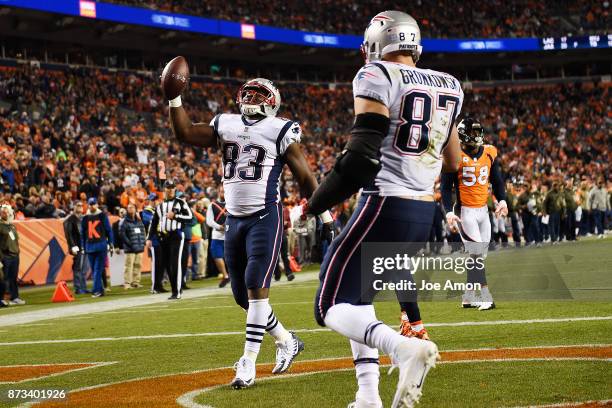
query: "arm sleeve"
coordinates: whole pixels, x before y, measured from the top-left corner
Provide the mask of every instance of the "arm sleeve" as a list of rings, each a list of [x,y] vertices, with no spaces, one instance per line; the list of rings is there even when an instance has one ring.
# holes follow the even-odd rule
[[[453,203],[453,191],[456,186],[458,187],[458,172],[453,172],[451,173],[442,173],[441,180],[441,186],[442,204],[446,213],[453,211],[454,206]]]
[[[369,63],[362,67],[358,72],[353,81],[353,93],[354,97],[360,97],[377,101],[388,107],[390,106],[391,94],[391,88],[392,84],[390,75],[385,67],[382,63]]]
[[[181,211],[177,214],[175,215],[175,219],[183,224],[190,224],[193,219],[193,213],[191,209],[187,203],[183,200],[181,199],[179,200],[181,207]]]
[[[493,162],[491,173],[491,182],[493,193],[495,197],[498,201],[506,200],[506,194],[505,187],[502,176],[501,167],[497,158]]]
[[[213,212],[212,207],[215,204],[211,204],[208,208],[207,210],[206,219],[206,224],[210,227],[217,230],[223,227],[215,221]]]
[[[157,237],[157,229],[159,222],[158,207],[156,207],[154,212],[153,217],[149,225],[149,227],[147,233],[147,240],[151,240],[153,237]]]

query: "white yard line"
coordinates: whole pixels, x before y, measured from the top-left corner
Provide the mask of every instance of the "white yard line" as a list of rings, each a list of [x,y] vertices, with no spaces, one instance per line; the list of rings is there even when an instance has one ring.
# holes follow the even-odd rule
[[[84,364],[90,364],[89,366],[58,372],[31,378],[27,378],[22,380],[16,381],[10,381],[0,382],[0,384],[17,384],[30,381],[35,381],[65,374],[89,369],[99,367],[111,365],[117,363],[117,361],[112,361],[108,362],[78,362],[68,363],[46,364],[28,364],[16,365],[2,366],[2,368],[11,367],[25,367],[48,366],[54,366]]]
[[[42,344],[57,344],[76,343],[99,342],[134,340],[145,340],[166,339],[192,337],[208,337],[219,336],[244,335],[244,331],[226,331],[224,332],[179,333],[132,336],[88,338],[39,340],[6,342],[1,342],[0,346],[12,346]],[[529,324],[546,323],[572,322],[583,321],[593,321],[612,320],[612,316],[603,316],[599,317],[588,317],[566,318],[544,319],[518,320],[508,320],[477,322],[432,323],[427,326],[444,327],[454,327],[458,326],[483,325]],[[313,329],[300,329],[292,330],[298,333],[310,333],[329,332],[332,330],[325,328],[317,328]]]
[[[513,359],[476,359],[472,360],[440,361],[435,364],[465,364],[478,363],[501,362],[514,362],[521,361],[525,362],[544,361],[612,361],[612,359],[584,358],[535,358]],[[210,392],[228,386],[225,384],[220,385],[193,390],[182,395],[175,400],[177,404],[185,408],[214,408],[213,406],[201,404],[194,400],[202,394]],[[258,379],[257,382],[264,382],[282,379],[301,377],[335,372],[352,371],[354,368],[340,368],[336,369],[315,371],[292,374],[286,374],[275,376],[270,376]],[[572,403],[548,405],[544,405],[536,407],[516,407],[519,408],[537,408],[570,407],[580,405],[587,402],[579,403]],[[381,367],[386,367],[389,365],[381,365]],[[597,401],[603,403],[610,401]],[[597,402],[595,401],[586,401],[589,402]]]
[[[195,310],[216,309],[231,308],[239,310],[241,308],[235,304],[233,305],[203,306],[197,307],[186,307],[164,308],[157,308],[151,307],[143,308],[135,308],[128,310],[117,311],[101,312],[95,314],[128,314],[148,312],[157,312],[187,310]],[[287,305],[312,304],[312,299],[311,301],[289,302],[285,302],[273,303],[272,306]]]
[[[83,304],[71,304],[59,307],[28,312],[24,312],[16,313],[4,316],[0,316],[0,327],[4,327],[25,324],[45,320],[83,315],[99,312],[111,311],[126,308],[157,304],[165,304],[168,294],[145,294],[147,295],[128,297],[120,299],[113,299]],[[183,293],[183,299],[189,299],[204,298],[212,296],[226,295],[230,293],[230,287],[224,288],[204,288],[192,289]],[[312,281],[318,279],[318,273],[314,272],[300,273],[296,275],[296,279],[292,282],[283,281],[274,283],[276,287],[291,286],[295,283]]]
[[[516,407],[514,408],[553,408],[570,407],[574,407],[581,406],[587,404],[597,404],[603,406],[612,403],[611,399],[606,400],[594,400],[578,402],[572,402],[552,404],[538,405],[532,405],[528,406]]]

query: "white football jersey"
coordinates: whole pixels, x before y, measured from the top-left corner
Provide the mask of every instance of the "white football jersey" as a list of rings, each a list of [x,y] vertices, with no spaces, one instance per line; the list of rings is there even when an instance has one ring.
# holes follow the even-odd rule
[[[364,192],[377,191],[383,196],[433,195],[435,179],[440,173],[442,165],[442,152],[450,137],[452,127],[460,112],[463,101],[463,93],[459,81],[451,75],[441,72],[413,67],[388,61],[379,61],[367,64],[361,68],[353,81],[353,97],[363,97],[378,101],[388,107],[390,115],[390,129],[381,146],[381,158],[382,168],[376,176],[375,186],[364,188]]]
[[[226,208],[229,214],[236,216],[247,216],[265,208],[267,204],[280,202],[279,181],[284,163],[283,156],[290,143],[300,142],[301,130],[299,123],[285,119],[269,116],[257,121],[252,121],[239,114],[217,114],[211,122],[216,132],[223,157],[223,183],[225,191]]]

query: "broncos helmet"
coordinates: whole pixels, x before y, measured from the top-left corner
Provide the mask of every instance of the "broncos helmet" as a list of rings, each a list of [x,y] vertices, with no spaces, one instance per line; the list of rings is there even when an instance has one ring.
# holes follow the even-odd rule
[[[270,80],[263,78],[256,78],[248,81],[242,86],[238,92],[236,101],[240,108],[241,113],[246,116],[262,115],[267,116],[276,116],[281,103],[281,96],[279,90]]]
[[[457,127],[458,135],[461,143],[470,146],[481,146],[484,142],[484,130],[481,124],[476,120],[472,118],[468,117],[460,121]]]
[[[372,18],[365,31],[361,51],[367,63],[381,60],[383,56],[389,53],[399,51],[411,51],[414,62],[417,62],[422,52],[423,48],[421,44],[421,34],[418,24],[415,19],[406,13],[398,11],[384,11]]]

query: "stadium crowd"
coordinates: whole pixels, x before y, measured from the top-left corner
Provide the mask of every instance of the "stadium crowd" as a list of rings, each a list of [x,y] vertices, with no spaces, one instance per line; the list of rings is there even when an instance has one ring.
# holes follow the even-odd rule
[[[538,1],[530,0],[510,1],[496,0],[471,4],[457,0],[418,0],[411,3],[409,13],[418,20],[424,37],[441,38],[470,38],[531,37],[598,34],[608,33],[610,25],[610,2],[585,0],[573,1]],[[372,16],[381,11],[391,9],[406,10],[406,2],[372,0],[357,2],[353,0],[338,0],[332,1],[306,0],[299,2],[280,2],[237,0],[229,8],[225,2],[217,0],[203,2],[196,0],[175,1],[171,0],[112,0],[112,2],[171,12],[218,18],[235,21],[284,27],[306,31],[361,34]]]
[[[158,178],[163,163],[166,177],[177,181],[178,190],[194,208],[217,198],[222,166],[219,155],[214,152],[180,145],[171,135],[167,120],[167,109],[154,76],[129,72],[110,72],[82,68],[44,69],[30,65],[0,68],[0,202],[13,208],[16,219],[65,217],[79,204],[85,213],[93,201],[113,215],[129,209],[132,219],[161,198],[161,187]],[[506,237],[512,232],[515,240],[529,243],[574,238],[570,231],[580,226],[580,234],[602,233],[611,223],[610,203],[612,190],[610,169],[612,114],[609,84],[577,83],[518,87],[506,87],[466,91],[463,113],[479,118],[487,130],[487,141],[498,147],[504,172],[511,195]],[[279,84],[283,99],[280,115],[299,120],[303,129],[303,148],[314,173],[320,178],[331,166],[346,140],[353,116],[350,85]],[[240,82],[204,82],[194,79],[184,100],[193,119],[207,122],[218,112],[237,112],[235,94]],[[316,224],[289,225],[289,251],[300,262],[315,262]],[[300,201],[299,191],[287,168],[283,174],[281,194],[288,209]],[[338,229],[349,219],[354,200],[334,208]],[[140,285],[137,273],[131,284]]]

